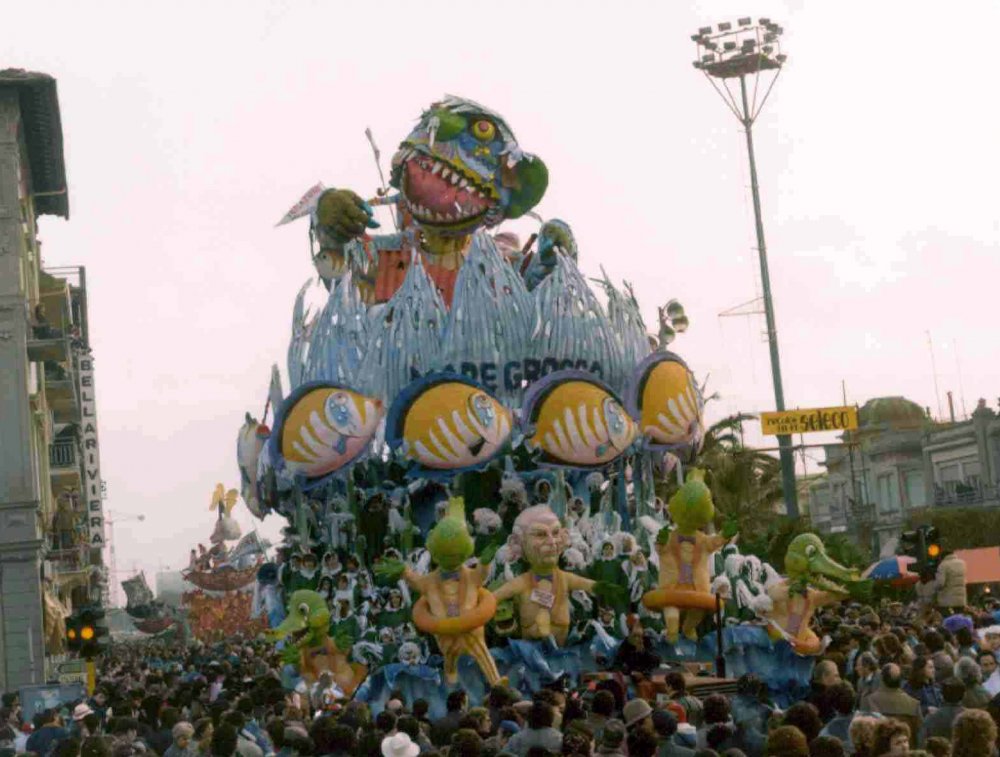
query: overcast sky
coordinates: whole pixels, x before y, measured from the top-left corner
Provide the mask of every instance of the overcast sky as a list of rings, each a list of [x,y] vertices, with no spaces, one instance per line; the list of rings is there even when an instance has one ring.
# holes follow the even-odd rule
[[[938,413],[926,331],[934,340],[941,394],[954,389],[959,415],[983,395],[995,406],[1000,387],[994,321],[999,278],[1000,166],[992,45],[974,43],[978,30],[997,27],[998,4],[968,0],[953,8],[927,2],[531,2],[52,3],[39,0],[6,6],[3,65],[44,71],[58,78],[71,206],[70,222],[45,217],[40,226],[46,265],[86,265],[107,508],[147,518],[116,525],[118,571],[182,566],[192,542],[207,539],[214,521],[208,502],[215,482],[238,486],[234,441],[245,410],[262,413],[270,363],[284,360],[294,293],[311,272],[305,221],[275,230],[274,223],[316,180],[370,194],[378,180],[363,129],[371,125],[386,160],[424,106],[447,92],[470,97],[504,114],[524,147],[547,161],[551,185],[537,211],[573,224],[585,272],[633,281],[648,324],[655,323],[655,306],[679,296],[693,323],[675,347],[723,398],[709,407],[712,416],[774,407],[762,318],[719,318],[719,314],[759,293],[745,145],[739,126],[692,63],[696,28],[751,12],[783,23],[788,64],[754,130],[787,401],[801,407],[840,404],[843,378],[850,403],[901,393]],[[272,516],[261,529],[273,537],[281,524]]]

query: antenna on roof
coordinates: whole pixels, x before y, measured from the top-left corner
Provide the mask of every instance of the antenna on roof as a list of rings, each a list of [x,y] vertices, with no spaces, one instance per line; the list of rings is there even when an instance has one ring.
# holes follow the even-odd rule
[[[943,416],[939,386],[935,355],[930,330],[925,331],[931,360],[935,395],[937,405],[938,419],[940,420]]]

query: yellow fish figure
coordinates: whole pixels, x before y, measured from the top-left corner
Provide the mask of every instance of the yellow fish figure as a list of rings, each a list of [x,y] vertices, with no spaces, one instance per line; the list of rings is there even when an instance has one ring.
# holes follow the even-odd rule
[[[626,451],[639,434],[636,424],[609,388],[589,374],[579,371],[568,370],[555,372],[533,386],[526,396],[523,416],[534,431],[528,442],[530,447],[542,449],[548,462],[577,467],[596,467],[610,463]]]
[[[275,436],[280,453],[289,469],[311,479],[335,472],[362,455],[367,449],[383,416],[383,406],[380,400],[371,398],[334,384],[323,382],[313,382],[299,387],[285,400],[279,413],[278,425]]]
[[[658,352],[650,356],[639,365],[634,376],[629,395],[629,403],[633,416],[638,418],[641,431],[652,444],[674,448],[685,448],[694,452],[700,446],[704,431],[703,411],[704,401],[691,371],[679,357],[669,352]]]
[[[511,413],[481,387],[459,375],[446,373],[429,376],[413,383],[396,398],[387,418],[386,439],[392,448],[403,448],[406,458],[431,469],[454,471],[486,463],[498,454],[511,435],[513,421]]]

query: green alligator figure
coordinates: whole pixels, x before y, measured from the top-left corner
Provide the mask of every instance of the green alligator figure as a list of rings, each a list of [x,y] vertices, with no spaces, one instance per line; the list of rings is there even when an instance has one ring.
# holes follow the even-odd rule
[[[315,683],[323,672],[329,672],[334,681],[347,696],[351,696],[367,675],[367,666],[348,661],[353,640],[342,634],[335,640],[329,637],[331,616],[324,597],[316,592],[309,590],[299,590],[292,593],[289,599],[287,617],[278,627],[268,632],[269,638],[275,641],[285,639],[287,644],[282,653],[283,662],[297,666],[299,673],[308,684]]]
[[[800,655],[816,655],[822,652],[822,642],[810,627],[811,618],[818,608],[841,601],[866,583],[860,579],[856,571],[846,568],[828,556],[820,538],[814,534],[806,533],[795,537],[788,547],[785,558],[785,570],[787,577],[771,586],[767,591],[772,603],[772,609],[765,615],[772,640],[785,639]]]

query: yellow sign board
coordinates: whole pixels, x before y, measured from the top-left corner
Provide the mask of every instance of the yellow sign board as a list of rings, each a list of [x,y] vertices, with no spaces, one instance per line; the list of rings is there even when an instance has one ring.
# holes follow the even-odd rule
[[[858,428],[858,415],[856,406],[807,409],[762,413],[760,417],[763,435],[787,435],[833,431],[854,430]]]

